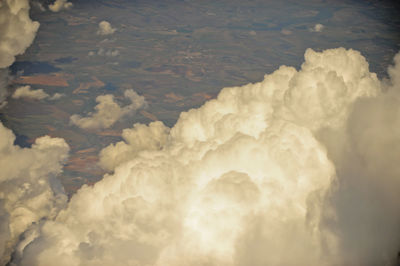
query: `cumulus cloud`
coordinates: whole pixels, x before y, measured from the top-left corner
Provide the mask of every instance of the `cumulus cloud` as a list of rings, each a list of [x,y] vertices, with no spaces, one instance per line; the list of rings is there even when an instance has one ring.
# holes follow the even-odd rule
[[[377,97],[361,99],[354,104],[346,124],[346,131],[325,130],[319,133],[319,139],[327,146],[332,161],[335,165],[337,175],[336,186],[332,186],[326,200],[326,204],[332,211],[325,212],[321,227],[335,233],[339,246],[338,253],[342,259],[342,265],[398,265],[400,261],[395,261],[396,255],[400,250],[400,213],[397,203],[400,199],[400,185],[398,160],[400,153],[400,53],[395,56],[395,65],[388,68],[390,84],[382,83],[385,93],[379,93]]]
[[[315,32],[322,32],[323,28],[324,30],[324,25],[317,23],[319,24],[317,24],[311,29],[310,30],[310,31]]]
[[[97,33],[99,35],[108,35],[113,34],[116,30],[116,29],[112,27],[110,23],[106,21],[102,21],[99,23],[99,27]]]
[[[66,203],[66,197],[61,185],[54,177],[61,172],[62,164],[68,156],[69,147],[63,139],[53,138],[46,136],[37,139],[31,148],[23,148],[13,145],[15,138],[12,132],[0,123],[0,233],[0,264],[5,266],[12,252],[17,256],[18,250],[15,246],[20,239],[24,238],[20,235],[44,218],[52,219]],[[21,248],[24,246],[24,240],[19,243]]]
[[[30,86],[28,85],[24,86],[23,86],[16,89],[12,96],[13,99],[28,98],[37,100],[41,100],[49,97],[49,94],[45,93],[42,89],[32,90]]]
[[[21,54],[30,46],[34,39],[37,31],[39,27],[39,23],[31,20],[29,16],[29,0],[20,0],[18,1],[2,1],[0,4],[0,105],[4,105],[7,94],[7,80],[8,72],[7,68],[15,61],[15,56]]]
[[[217,97],[200,107],[181,114],[177,122],[171,129],[159,122],[146,125],[137,124],[123,132],[123,141],[109,146],[101,152],[101,165],[112,172],[92,187],[84,186],[72,197],[67,207],[58,214],[56,218],[38,225],[14,262],[17,265],[97,265],[324,265],[394,265],[400,245],[400,212],[397,204],[400,200],[399,159],[400,97],[400,55],[396,57],[396,64],[388,70],[392,82],[382,83],[369,69],[365,58],[357,51],[340,48],[318,52],[308,49],[301,69],[283,66],[260,82],[239,87],[224,88]],[[109,110],[116,109],[112,96],[98,99],[99,104],[111,103]]]
[[[15,56],[23,53],[31,44],[39,27],[39,23],[31,20],[29,16],[29,0],[20,0],[18,1],[3,1],[0,5],[0,33],[1,31],[0,40],[0,68],[4,68],[10,66],[15,60]]]
[[[21,148],[14,145],[15,135],[0,122],[0,259],[0,265],[6,265],[12,254],[16,259],[20,255],[25,244],[29,243],[35,235],[34,227],[44,219],[52,219],[66,203],[66,198],[61,185],[55,177],[61,172],[62,165],[68,154],[69,147],[63,139],[53,138],[46,136],[36,139],[31,148]],[[16,1],[0,1],[0,108],[6,104],[8,81],[8,68],[15,60],[15,56],[24,53],[25,49],[31,44],[39,27],[39,23],[32,21],[29,17],[29,0],[20,0]]]
[[[42,12],[46,11],[46,10],[42,3],[38,1],[31,1],[31,4],[33,8]]]
[[[66,94],[60,93],[56,93],[54,94],[47,99],[52,100],[58,100],[66,96],[64,95]]]
[[[50,11],[54,12],[58,12],[64,10],[69,9],[74,5],[70,2],[67,1],[69,0],[57,0],[52,4],[51,4],[48,6]]]
[[[130,89],[131,90],[126,90],[124,94],[125,98],[129,100],[130,104],[122,107],[114,100],[114,96],[109,94],[99,96],[95,99],[98,104],[95,107],[95,113],[89,113],[87,117],[82,117],[76,114],[71,116],[70,119],[71,123],[81,128],[86,129],[103,129],[111,127],[114,123],[120,119],[125,116],[134,114],[136,110],[145,107],[147,104],[143,96],[139,96],[136,92]]]
[[[9,70],[6,68],[0,68],[0,109],[6,105],[8,103],[4,100],[6,99],[8,95],[8,91],[9,75]]]
[[[30,86],[26,85],[27,86],[22,86],[16,89],[12,96],[13,99],[28,98],[28,99],[41,100],[46,99],[53,100],[57,100],[63,97],[64,95],[65,94],[55,93],[55,94],[51,96],[45,92],[41,89],[32,90]]]
[[[147,126],[143,124],[135,124],[132,129],[124,129],[122,135],[123,141],[111,145],[102,150],[100,154],[100,165],[105,169],[111,171],[124,162],[128,161],[142,151],[159,150],[163,147],[167,140],[169,132],[169,128],[165,126],[161,121],[151,123]]]
[[[98,49],[96,53],[96,51],[89,51],[88,56],[94,56],[96,55],[110,57],[115,57],[120,55],[120,53],[118,49],[110,49],[102,48],[102,47]]]
[[[97,55],[104,56],[112,57],[116,57],[116,56],[120,55],[120,53],[118,49],[107,49],[101,48],[97,51]]]

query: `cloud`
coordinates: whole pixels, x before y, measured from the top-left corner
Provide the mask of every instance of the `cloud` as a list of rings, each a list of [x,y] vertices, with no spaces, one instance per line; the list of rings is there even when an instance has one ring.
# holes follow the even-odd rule
[[[324,25],[317,23],[319,24],[317,24],[311,29],[309,30],[312,32],[322,32],[323,28],[324,30]]]
[[[283,35],[291,35],[292,33],[292,31],[287,29],[282,29],[281,32]]]
[[[55,217],[61,207],[66,204],[66,197],[61,185],[55,176],[61,172],[62,164],[67,158],[69,147],[63,139],[53,138],[46,136],[37,139],[31,148],[23,148],[13,145],[15,138],[12,132],[0,123],[0,233],[0,264],[5,266],[12,252],[16,255],[17,251],[15,248],[16,243],[22,238],[21,234],[44,218],[50,219]],[[22,248],[24,244],[22,240],[19,244]]]
[[[130,104],[122,107],[116,102],[114,100],[114,96],[109,94],[99,96],[95,99],[98,104],[95,107],[95,112],[90,114],[86,117],[82,117],[76,114],[71,116],[70,119],[71,123],[83,129],[103,129],[111,127],[114,123],[123,117],[134,114],[137,110],[146,106],[147,104],[143,96],[139,96],[135,91],[131,90],[126,90],[124,94],[125,98],[129,100]]]
[[[97,55],[104,56],[112,57],[116,57],[116,56],[120,55],[120,53],[118,49],[107,49],[109,50],[102,48],[101,48],[97,51]]]
[[[52,4],[51,4],[48,6],[50,11],[54,12],[58,12],[64,10],[70,9],[73,5],[70,1],[69,3],[68,0],[57,0]]]
[[[63,97],[65,97],[65,94],[61,93],[56,93],[54,94],[47,99],[52,100],[58,100],[62,98]]]
[[[0,68],[0,109],[6,105],[8,103],[4,100],[7,98],[8,94],[8,89],[7,91],[9,80],[9,70],[6,68]]]
[[[116,30],[116,29],[112,27],[110,23],[106,21],[102,21],[99,23],[99,27],[97,33],[99,35],[108,35],[113,34]]]
[[[51,96],[42,90],[43,89],[32,90],[30,86],[26,85],[27,86],[23,86],[16,89],[12,96],[13,99],[28,98],[28,99],[41,100],[46,99],[53,100],[57,100],[63,97],[64,95],[65,94],[56,93],[52,96]]]
[[[101,151],[100,156],[100,165],[105,169],[111,171],[124,162],[128,161],[135,157],[142,151],[147,150],[160,150],[167,141],[169,130],[162,122],[159,121],[153,122],[148,126],[141,124],[135,124],[132,129],[124,129],[122,135],[123,141],[110,145]]]
[[[19,1],[4,1],[0,6],[0,17],[3,17],[0,21],[0,32],[2,33],[0,36],[0,68],[5,68],[11,65],[15,60],[15,56],[23,53],[31,44],[39,27],[39,23],[32,21],[29,17],[29,0],[21,0]]]
[[[326,199],[326,205],[335,212],[328,211],[324,213],[324,217],[321,227],[331,232],[335,232],[339,247],[338,253],[342,259],[342,264],[353,265],[398,265],[395,259],[400,249],[400,213],[396,203],[400,200],[399,190],[400,186],[398,158],[400,154],[400,53],[395,56],[395,65],[389,68],[390,84],[382,83],[384,93],[379,93],[377,97],[362,99],[354,103],[347,122],[345,131],[326,130],[320,133],[321,142],[327,147],[336,168],[338,187],[333,185]]]
[[[8,72],[7,68],[15,62],[15,56],[25,53],[26,48],[30,46],[34,39],[37,31],[39,27],[39,23],[30,19],[29,14],[29,0],[20,0],[18,1],[3,1],[0,5],[0,73],[0,105],[4,105],[7,94],[7,90],[8,82],[7,83]]]
[[[15,135],[0,122],[0,247],[0,265],[6,265],[12,255],[16,258],[21,254],[23,247],[35,237],[33,228],[44,219],[52,219],[66,203],[67,199],[61,185],[55,177],[61,172],[62,165],[68,155],[69,147],[63,139],[53,138],[46,136],[36,139],[31,148],[21,148],[14,145]],[[0,108],[4,107],[6,103],[5,99],[7,95],[8,79],[8,68],[15,60],[15,56],[24,53],[25,49],[30,46],[40,25],[29,18],[29,0],[19,0],[17,1],[1,1],[0,6]]]
[[[33,90],[31,90],[31,88],[28,84],[27,86],[23,86],[16,89],[16,90],[12,96],[13,99],[28,98],[37,100],[41,100],[49,97],[50,96],[41,89]]]
[[[217,98],[209,101],[199,108],[183,112],[171,130],[160,122],[145,125],[137,124],[123,132],[123,141],[110,145],[100,153],[102,166],[111,172],[92,187],[84,186],[72,197],[67,207],[53,219],[39,224],[32,233],[20,256],[14,259],[15,265],[97,265],[329,265],[394,265],[400,245],[399,233],[400,213],[397,204],[399,200],[400,113],[399,100],[400,55],[396,56],[396,65],[389,68],[390,82],[380,82],[375,74],[370,72],[365,58],[357,51],[340,48],[318,52],[308,49],[301,69],[283,66],[257,83],[223,89]],[[96,114],[88,119],[100,119],[100,112],[107,106],[108,114],[121,109],[110,95],[99,98]]]
[[[120,53],[118,49],[110,49],[102,48],[102,47],[98,49],[96,53],[96,51],[89,51],[88,55],[89,57],[97,55],[100,56],[112,57],[116,57],[120,55]]]
[[[31,1],[31,3],[32,7],[39,11],[43,12],[46,11],[46,10],[42,3],[38,1]]]

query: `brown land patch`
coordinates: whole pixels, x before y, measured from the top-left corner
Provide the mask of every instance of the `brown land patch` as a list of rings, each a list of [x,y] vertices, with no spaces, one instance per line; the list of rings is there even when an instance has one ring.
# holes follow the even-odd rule
[[[121,131],[113,130],[109,130],[107,131],[98,132],[95,134],[102,136],[117,136],[117,137],[121,136],[122,132],[121,134]]]
[[[198,93],[196,93],[191,96],[197,98],[199,98],[200,97],[206,100],[212,99],[213,97],[212,95],[202,92]]]
[[[86,149],[80,150],[75,153],[79,154],[90,153],[96,152],[96,149],[94,148],[90,148]]]
[[[159,120],[155,115],[143,110],[142,111],[141,109],[140,114],[149,119],[153,121],[157,121]]]
[[[98,157],[97,155],[93,155],[87,154],[83,153],[85,154],[75,154],[71,156],[67,162],[67,163],[64,168],[68,170],[73,171],[92,174],[93,175],[101,175],[103,174],[103,170],[99,167],[97,163],[98,161]]]
[[[66,75],[61,73],[55,73],[57,74],[45,75],[24,76],[21,76],[13,82],[20,84],[30,84],[41,85],[50,86],[65,87],[69,86],[67,79],[70,77]]]
[[[165,94],[166,101],[169,102],[174,102],[184,100],[184,97],[182,95],[176,94],[172,92],[170,93]]]
[[[83,93],[88,93],[89,88],[93,87],[97,88],[101,88],[101,87],[105,86],[105,83],[104,83],[96,77],[94,76],[92,76],[92,82],[88,82],[80,83],[80,86],[73,91],[74,94]]]

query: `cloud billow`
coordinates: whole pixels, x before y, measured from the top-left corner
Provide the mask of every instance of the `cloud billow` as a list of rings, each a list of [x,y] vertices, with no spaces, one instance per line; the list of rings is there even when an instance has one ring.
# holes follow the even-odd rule
[[[325,27],[324,25],[317,23],[319,24],[315,24],[313,28],[310,29],[311,32],[322,32]]]
[[[30,242],[13,262],[17,265],[164,265],[394,265],[400,245],[399,232],[400,212],[396,203],[400,201],[398,172],[400,114],[400,56],[396,56],[394,66],[389,68],[390,82],[382,82],[371,72],[365,58],[357,51],[340,48],[318,52],[308,49],[301,69],[283,66],[257,83],[223,89],[217,98],[209,101],[199,108],[183,112],[174,126],[169,128],[159,121],[146,125],[137,124],[123,132],[123,141],[110,145],[100,153],[101,163],[110,173],[92,187],[84,186],[72,197],[67,207],[54,218],[39,224]]]
[[[23,54],[33,41],[35,37],[40,24],[36,21],[32,21],[29,16],[29,10],[30,8],[28,0],[19,0],[17,1],[2,1],[0,4],[0,69],[0,107],[6,104],[5,100],[7,96],[8,76],[8,70],[7,68],[13,64],[17,55]]]
[[[46,136],[36,139],[31,148],[21,148],[13,144],[15,140],[14,134],[0,123],[0,232],[0,264],[5,265],[13,252],[16,256],[18,252],[17,245],[22,249],[25,244],[21,234],[28,230],[36,223],[45,218],[51,219],[55,217],[60,209],[66,204],[67,198],[62,188],[60,182],[54,177],[61,172],[63,164],[68,157],[69,147],[63,139]]]
[[[14,99],[18,99],[23,98],[37,100],[42,100],[46,99],[51,100],[57,100],[65,96],[65,95],[60,93],[56,93],[51,96],[45,92],[44,93],[43,89],[38,89],[34,90],[28,85],[24,86],[22,86],[16,89],[12,96],[10,96]]]
[[[59,12],[63,10],[66,10],[72,8],[73,4],[67,0],[55,0],[53,4],[51,4],[48,6],[50,11],[55,12]]]
[[[107,21],[101,21],[99,24],[98,30],[97,33],[99,35],[109,35],[113,34],[116,30],[116,29],[112,27],[110,23]]]
[[[75,125],[83,129],[91,129],[95,130],[100,129],[105,129],[110,127],[116,122],[123,117],[134,114],[137,110],[146,106],[147,104],[143,96],[138,95],[135,91],[131,90],[126,90],[124,93],[124,97],[130,101],[130,104],[122,107],[114,100],[114,96],[110,94],[105,95],[101,95],[96,98],[96,102],[98,103],[95,107],[95,113],[89,113],[89,115],[85,117],[75,114],[70,117],[70,122]]]
[[[67,198],[60,183],[55,177],[61,172],[62,166],[68,155],[69,147],[63,139],[46,136],[37,138],[31,148],[21,148],[13,144],[16,136],[0,122],[0,260],[0,265],[6,265],[12,256],[17,259],[25,245],[29,243],[35,233],[33,229],[40,220],[53,219],[58,213],[61,208],[65,206]],[[23,54],[33,41],[39,27],[39,23],[31,20],[29,16],[29,0],[18,0],[16,1],[1,1],[0,7],[0,108],[8,104],[5,100],[8,94],[8,67],[13,64],[17,55]],[[43,91],[35,91],[32,95],[41,98],[45,95]],[[26,87],[24,92],[31,91]]]

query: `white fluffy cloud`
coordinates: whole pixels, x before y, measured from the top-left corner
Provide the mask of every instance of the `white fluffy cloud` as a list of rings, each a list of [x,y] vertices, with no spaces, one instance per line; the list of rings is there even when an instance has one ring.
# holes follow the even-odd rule
[[[0,123],[0,232],[0,264],[4,266],[9,259],[12,251],[19,253],[15,246],[21,234],[31,227],[33,223],[37,223],[44,218],[54,218],[58,211],[66,202],[66,197],[60,184],[54,177],[61,172],[62,164],[68,156],[69,147],[63,139],[51,138],[47,136],[36,139],[31,148],[23,148],[13,145],[15,138],[12,132]],[[23,247],[24,243],[22,240],[19,245]]]
[[[84,186],[71,199],[66,209],[61,211],[55,219],[40,224],[30,240],[14,263],[18,265],[94,265],[284,265],[394,265],[400,245],[399,236],[400,212],[397,204],[400,200],[399,159],[400,153],[400,82],[400,55],[396,57],[397,64],[389,70],[392,84],[381,83],[374,73],[369,73],[368,64],[358,51],[339,48],[318,53],[310,49],[306,51],[304,63],[299,71],[284,65],[258,83],[223,89],[218,96],[201,107],[182,113],[176,124],[170,130],[160,122],[143,125],[137,124],[123,132],[123,141],[108,147],[101,152],[101,164],[112,172],[92,187]],[[101,97],[100,104],[111,101],[112,111],[115,107],[112,100]],[[387,86],[389,93],[382,93],[381,86]]]
[[[70,2],[67,1],[69,0],[56,0],[53,4],[49,5],[49,10],[51,10],[53,12],[58,12],[64,10],[69,9],[74,5]]]
[[[0,68],[4,68],[9,66],[15,61],[15,56],[21,54],[29,47],[33,40],[39,27],[39,23],[32,21],[29,17],[29,0],[19,0],[17,1],[1,1],[0,6]]]
[[[37,100],[41,100],[49,97],[49,94],[45,93],[42,89],[32,90],[30,86],[28,85],[24,86],[22,86],[16,89],[12,96],[12,98],[17,99],[24,98],[28,98]]]
[[[108,35],[113,34],[116,30],[116,29],[112,27],[110,23],[106,21],[102,21],[99,23],[99,27],[97,33],[99,35]]]
[[[114,96],[109,94],[99,96],[95,99],[98,104],[95,107],[95,113],[89,113],[87,117],[82,117],[76,114],[71,116],[70,119],[71,123],[81,128],[86,129],[103,129],[111,127],[114,123],[120,119],[125,116],[134,114],[136,110],[137,110],[146,106],[146,102],[143,96],[139,96],[135,91],[131,90],[126,90],[124,94],[125,98],[129,100],[130,104],[122,107],[114,100]]]
[[[15,60],[15,56],[21,54],[30,46],[34,39],[37,31],[39,27],[39,23],[31,20],[29,16],[29,0],[20,0],[10,1],[0,1],[0,106],[4,105],[7,94],[7,81],[8,71],[6,68],[10,66]]]
[[[30,86],[26,85],[27,86],[22,86],[16,89],[12,96],[13,99],[28,98],[28,99],[41,100],[46,99],[53,100],[57,100],[63,97],[64,95],[59,93],[55,93],[55,94],[51,96],[45,92],[41,89],[32,90]]]
[[[135,124],[132,129],[124,129],[122,135],[123,141],[110,145],[101,151],[100,156],[100,164],[105,169],[111,171],[117,166],[132,159],[139,153],[145,150],[149,151],[152,150],[160,150],[168,140],[169,128],[164,126],[162,122],[158,121],[149,124],[149,126],[142,124]]]
[[[324,30],[324,25],[317,23],[319,24],[317,24],[310,30],[313,32],[322,32],[323,28]]]
[[[67,201],[61,185],[54,177],[61,172],[62,164],[67,156],[69,148],[64,140],[46,136],[37,139],[31,148],[23,148],[13,145],[15,138],[12,132],[3,126],[0,121],[0,265],[6,265],[10,258],[11,254],[17,259],[25,244],[30,242],[29,230],[35,233],[32,228],[43,219],[53,219],[60,209]],[[0,2],[0,108],[6,104],[4,100],[7,95],[8,77],[8,68],[15,60],[15,56],[23,53],[32,42],[39,26],[39,22],[33,22],[29,17],[29,0],[6,0]],[[26,240],[21,234],[25,232]],[[18,248],[15,247],[18,242]]]
[[[96,55],[96,54],[100,56],[115,57],[120,55],[120,53],[118,49],[111,49],[99,48],[97,52],[91,51],[87,54],[90,56],[92,56]]]
[[[345,129],[341,131],[325,130],[319,133],[320,141],[325,144],[336,167],[337,183],[332,187],[326,200],[326,205],[331,209],[325,212],[321,228],[337,233],[335,237],[338,242],[338,253],[343,265],[398,265],[399,261],[395,259],[400,249],[400,214],[397,202],[400,202],[400,168],[398,161],[400,154],[400,53],[395,56],[395,65],[389,68],[390,84],[382,83],[381,85],[387,93],[379,93],[377,97],[361,99],[353,104]]]

